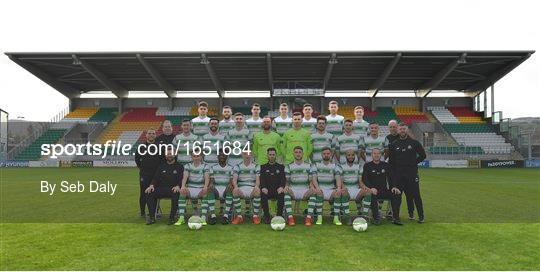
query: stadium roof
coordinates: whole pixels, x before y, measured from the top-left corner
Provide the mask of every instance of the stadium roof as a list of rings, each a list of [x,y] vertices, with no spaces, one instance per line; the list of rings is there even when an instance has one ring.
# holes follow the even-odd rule
[[[477,94],[496,82],[531,56],[535,51],[434,51],[324,52],[67,52],[63,53],[13,52],[5,53],[9,58],[69,98],[79,97],[80,94],[97,91],[110,91],[118,97],[127,97],[128,91],[144,91],[165,93],[170,97],[175,97],[178,91],[183,92],[217,91],[221,96],[225,91],[272,91],[276,89],[296,89],[307,88],[328,91],[349,91],[366,92],[373,97],[381,90],[395,91],[412,90],[419,97],[424,97],[432,91],[443,90],[453,90],[466,93],[472,96]]]

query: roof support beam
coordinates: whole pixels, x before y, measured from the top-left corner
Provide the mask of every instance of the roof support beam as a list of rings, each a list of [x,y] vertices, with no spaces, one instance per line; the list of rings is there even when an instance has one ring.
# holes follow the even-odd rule
[[[267,53],[266,56],[267,74],[268,82],[271,97],[272,95],[273,97],[273,90],[274,92],[273,84],[274,80],[273,76],[272,63],[272,57],[270,53]]]
[[[325,91],[326,90],[332,74],[333,66],[338,63],[337,57],[336,53],[332,53],[332,54],[328,62],[328,63],[323,81],[323,91]]]
[[[166,93],[169,98],[173,98],[176,97],[176,88],[165,79],[154,66],[147,61],[141,54],[136,54],[136,57],[141,64],[144,68],[156,82],[162,90]]]
[[[82,67],[99,82],[106,88],[114,94],[119,98],[125,98],[128,94],[128,90],[121,86],[115,82],[111,81],[108,77],[85,60],[80,58],[76,55],[72,55],[73,59],[74,59],[74,63],[78,64]]]
[[[11,60],[28,71],[33,74],[41,80],[65,96],[70,99],[79,97],[82,90],[74,87],[58,80],[47,73],[33,64],[20,60],[12,55],[8,55]]]
[[[467,55],[466,53],[462,53],[461,56],[455,59],[450,62],[431,79],[423,84],[416,92],[416,97],[425,97],[443,81],[459,64],[464,62]]]
[[[385,83],[394,69],[397,65],[402,56],[402,53],[397,53],[393,59],[385,68],[378,78],[373,82],[368,91],[371,97],[375,97],[377,94],[379,90]]]
[[[515,60],[506,65],[502,68],[493,73],[488,77],[484,80],[474,84],[470,86],[465,89],[467,91],[475,91],[484,90],[488,88],[490,86],[494,84],[503,77],[522,63],[529,58],[532,54],[533,53],[528,53],[528,54],[521,58],[517,60]]]
[[[220,80],[214,70],[211,64],[206,55],[207,54],[201,54],[201,61],[200,63],[204,65],[213,84],[220,97],[223,97],[224,93],[224,89],[223,88]]]

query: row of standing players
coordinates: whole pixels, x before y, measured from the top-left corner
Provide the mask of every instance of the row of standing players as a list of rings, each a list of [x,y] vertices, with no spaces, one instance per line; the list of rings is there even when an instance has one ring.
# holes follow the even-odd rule
[[[401,201],[401,190],[406,192],[409,218],[413,218],[414,205],[418,209],[419,223],[424,221],[423,208],[419,190],[417,164],[425,158],[425,152],[419,143],[408,136],[407,127],[402,124],[398,127],[396,121],[389,121],[390,133],[386,138],[378,136],[378,124],[369,124],[363,120],[363,107],[354,108],[356,120],[346,120],[337,114],[337,103],[333,100],[329,105],[330,116],[311,118],[312,106],[306,103],[303,108],[303,115],[297,113],[291,118],[286,116],[288,109],[286,103],[280,106],[281,116],[273,119],[259,117],[260,107],[257,103],[252,106],[252,116],[245,125],[243,114],[236,113],[233,119],[230,107],[223,107],[224,121],[206,117],[207,105],[203,102],[199,104],[199,116],[190,121],[183,121],[180,135],[173,135],[170,122],[164,121],[163,134],[156,138],[154,130],[147,130],[147,144],[153,144],[201,141],[220,142],[227,140],[231,142],[251,143],[256,165],[248,154],[233,154],[224,160],[225,155],[210,154],[203,158],[199,155],[190,154],[179,145],[177,164],[173,153],[170,161],[147,155],[136,155],[136,162],[140,169],[141,194],[140,199],[141,215],[145,214],[145,203],[148,202],[150,213],[148,222],[153,224],[156,197],[172,197],[173,206],[169,223],[183,224],[187,197],[191,198],[195,208],[198,200],[202,200],[201,207],[202,217],[206,224],[206,214],[210,213],[209,223],[215,223],[214,205],[217,198],[221,200],[222,222],[227,223],[232,205],[237,216],[231,222],[240,224],[243,220],[240,210],[240,198],[245,198],[247,205],[253,200],[253,222],[260,222],[258,214],[262,200],[265,221],[269,220],[267,201],[270,196],[278,199],[278,215],[284,204],[290,226],[295,224],[292,214],[292,200],[308,199],[308,208],[304,223],[310,226],[316,214],[318,224],[322,223],[322,200],[329,200],[333,208],[334,224],[341,224],[339,214],[344,214],[348,224],[353,220],[349,215],[349,200],[355,200],[360,215],[367,216],[368,206],[376,207],[380,198],[391,199],[395,224],[401,224],[399,217],[399,205]],[[378,209],[374,213],[375,223],[379,222]],[[260,171],[269,167],[278,173],[272,176],[270,170]],[[272,182],[267,180],[281,175],[283,177]],[[273,151],[275,160],[268,161]],[[169,178],[171,182],[160,182]]]

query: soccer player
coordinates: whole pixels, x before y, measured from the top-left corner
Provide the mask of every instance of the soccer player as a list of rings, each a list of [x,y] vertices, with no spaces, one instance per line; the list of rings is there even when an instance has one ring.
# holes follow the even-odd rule
[[[235,113],[235,128],[229,131],[226,140],[230,142],[231,151],[229,161],[230,164],[234,166],[242,162],[241,152],[234,151],[234,146],[239,146],[242,151],[245,148],[247,148],[246,145],[249,145],[251,139],[249,129],[245,128],[244,115],[241,113]]]
[[[280,114],[279,116],[274,118],[274,122],[275,130],[281,137],[289,128],[291,128],[292,123],[292,119],[288,116],[288,105],[285,103],[281,103],[279,109]]]
[[[308,227],[312,225],[316,199],[316,194],[311,188],[311,181],[312,177],[311,172],[311,165],[304,160],[303,148],[299,146],[294,148],[294,162],[285,167],[285,171],[287,180],[285,190],[284,202],[288,218],[288,226],[295,226],[295,221],[292,210],[292,200],[299,201],[308,200],[308,212],[304,220],[304,225]]]
[[[339,214],[341,203],[341,197],[340,192],[342,184],[341,179],[341,168],[334,163],[331,162],[332,156],[332,152],[330,148],[323,148],[322,153],[323,161],[312,165],[312,185],[317,195],[317,201],[316,205],[317,209],[317,219],[316,224],[318,225],[322,224],[323,220],[322,216],[323,212],[323,199],[328,201],[333,200],[333,211],[334,215],[333,222],[336,225],[342,225],[342,224],[339,218]]]
[[[419,187],[418,164],[426,158],[426,154],[424,149],[418,141],[413,139],[408,136],[408,129],[407,125],[402,123],[398,126],[399,138],[390,144],[389,148],[389,162],[392,167],[394,175],[392,178],[397,185],[401,186],[406,196],[409,219],[414,221],[414,206],[416,206],[418,214],[418,223],[424,223],[424,214],[422,201]]]
[[[370,196],[370,192],[363,183],[361,178],[363,169],[356,161],[356,154],[352,149],[345,152],[346,163],[341,165],[343,186],[341,192],[342,197],[341,201],[343,210],[347,225],[351,225],[353,219],[350,215],[349,206],[349,200],[355,200],[358,214],[366,218],[367,218],[371,201]]]
[[[269,224],[271,221],[271,216],[269,210],[268,199],[277,199],[277,210],[276,212],[278,216],[283,216],[284,198],[284,189],[286,182],[286,178],[284,169],[284,165],[280,164],[276,162],[277,152],[275,148],[271,147],[267,149],[267,160],[268,162],[260,166],[259,174],[261,191],[261,201],[264,214],[263,219],[265,224]]]
[[[148,151],[148,146],[155,144],[156,133],[154,129],[152,127],[146,131],[146,142],[142,144],[137,150],[144,153],[144,155],[137,152],[135,155],[135,160],[136,164],[139,169],[139,175],[140,195],[139,199],[140,209],[140,213],[141,217],[146,217],[145,208],[147,204],[147,195],[145,191],[150,185],[155,174],[161,162],[160,154],[150,155]]]
[[[371,156],[372,151],[374,148],[378,148],[380,150],[384,150],[385,146],[385,138],[379,135],[379,124],[375,123],[371,123],[369,127],[370,133],[368,136],[364,137],[365,155],[365,162],[368,162],[372,160],[372,154]]]
[[[255,102],[252,106],[251,111],[252,114],[250,118],[246,120],[246,124],[248,129],[250,132],[250,137],[253,138],[253,136],[257,133],[262,131],[262,126],[263,120],[260,116],[261,109],[260,104],[256,103]]]
[[[353,122],[353,133],[356,134],[361,135],[359,136],[364,137],[368,135],[369,123],[363,119],[364,115],[364,108],[361,106],[356,106],[354,109],[354,113],[355,119]]]
[[[219,121],[219,133],[223,135],[227,135],[228,131],[234,129],[235,125],[235,121],[231,118],[232,116],[232,110],[230,106],[223,106],[222,112],[223,120]]]
[[[317,118],[312,117],[313,110],[313,106],[310,104],[305,104],[303,105],[303,109],[302,111],[304,116],[302,120],[302,128],[307,130],[308,132],[313,133],[316,131]]]
[[[210,147],[210,154],[204,156],[204,162],[209,168],[217,163],[218,163],[218,155],[217,157],[218,150],[224,142],[226,137],[218,131],[219,122],[217,118],[210,118],[209,125],[210,132],[202,136],[201,141],[201,147],[204,152],[205,150],[204,146]],[[205,146],[204,141],[208,143]]]
[[[303,156],[304,161],[308,161],[312,151],[312,147],[311,138],[310,132],[302,128],[302,114],[298,112],[293,114],[293,127],[285,132],[282,138],[283,151],[285,155],[285,165],[291,164],[294,160],[294,149],[299,145],[303,150]]]
[[[253,140],[253,145],[252,150],[257,164],[260,165],[266,164],[268,162],[267,151],[270,148],[274,148],[276,151],[276,155],[278,158],[281,157],[281,137],[277,133],[272,131],[272,119],[269,117],[263,117],[263,131],[255,134]]]
[[[177,161],[185,166],[187,164],[191,162],[191,156],[190,151],[187,150],[192,150],[194,142],[199,140],[199,137],[191,132],[191,120],[183,120],[181,127],[182,132],[180,134],[176,135],[173,141],[175,145],[178,149],[177,150]],[[185,146],[186,142],[189,147]]]
[[[173,148],[172,147],[166,150],[166,161],[161,163],[156,171],[151,183],[145,191],[148,195],[149,217],[146,223],[148,225],[155,223],[155,217],[157,202],[157,198],[171,198],[171,209],[168,224],[171,225],[175,223],[175,217],[177,213],[179,195],[180,191],[180,182],[183,178],[183,173],[184,169],[182,165],[178,164],[175,159]]]
[[[193,134],[198,135],[196,136],[200,137],[208,133],[209,131],[208,122],[209,124],[210,119],[207,115],[208,111],[208,105],[206,102],[202,101],[198,103],[198,113],[199,115],[191,120],[193,128]]]
[[[335,137],[335,141],[336,161],[342,164],[346,164],[346,157],[345,155],[346,151],[351,150],[358,154],[358,159],[354,161],[359,162],[363,146],[363,141],[362,137],[358,134],[353,134],[352,130],[353,126],[353,120],[347,119],[344,123],[344,134]]]
[[[367,188],[371,191],[371,208],[374,219],[374,224],[378,226],[381,222],[381,217],[379,213],[378,200],[381,199],[389,199],[391,202],[393,221],[394,224],[398,225],[402,225],[402,224],[399,218],[399,213],[401,202],[401,192],[394,178],[391,178],[392,174],[392,167],[387,163],[381,160],[382,151],[375,147],[372,151],[373,160],[364,164],[363,168],[362,179]]]
[[[179,212],[179,218],[175,225],[181,225],[185,223],[184,214],[185,216],[187,198],[191,198],[193,207],[196,215],[198,201],[201,200],[201,213],[202,225],[207,225],[206,221],[208,210],[209,202],[215,202],[213,193],[209,192],[209,169],[203,162],[202,154],[197,154],[193,152],[191,156],[192,162],[186,165],[185,164],[180,193],[180,198],[178,206]],[[208,222],[211,223],[215,223],[214,220]]]
[[[343,129],[344,117],[340,115],[337,114],[339,109],[337,101],[330,101],[328,107],[330,114],[326,116],[327,120],[327,131],[337,137],[343,133]]]
[[[389,132],[390,132],[385,138],[385,149],[384,158],[387,159],[388,157],[389,152],[388,148],[390,144],[399,138],[398,129],[398,125],[396,120],[391,120],[388,122]]]
[[[259,175],[260,167],[252,162],[252,157],[251,152],[243,152],[242,154],[243,162],[235,166],[233,173],[233,178],[232,183],[234,196],[247,200],[253,200],[253,215],[252,220],[253,224],[260,224],[260,219],[259,215],[261,202],[260,189],[260,182]]]
[[[311,134],[311,140],[313,149],[311,159],[311,163],[317,163],[322,161],[322,148],[332,148],[334,143],[334,136],[326,131],[326,117],[321,115],[317,117],[317,121],[316,132]]]
[[[229,216],[228,212],[234,204],[235,209],[237,205],[240,206],[240,200],[236,197],[233,198],[232,192],[232,188],[231,183],[233,175],[233,166],[227,163],[228,156],[221,149],[218,156],[218,163],[210,167],[209,175],[210,177],[210,187],[214,194],[215,198],[220,200],[220,205],[222,216],[222,224],[229,224]],[[211,215],[215,214],[215,210],[214,205],[209,204],[209,211]],[[237,211],[237,214],[241,213]],[[233,219],[233,225],[235,222]],[[222,208],[225,206],[225,209]],[[240,219],[241,221],[241,214]]]

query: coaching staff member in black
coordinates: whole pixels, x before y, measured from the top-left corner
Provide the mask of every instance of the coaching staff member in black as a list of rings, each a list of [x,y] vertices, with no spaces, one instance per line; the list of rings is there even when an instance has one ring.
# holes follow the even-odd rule
[[[147,195],[145,191],[150,184],[155,174],[157,169],[161,162],[161,157],[157,154],[157,146],[154,146],[149,149],[149,146],[155,145],[156,133],[154,129],[151,128],[146,131],[146,142],[142,144],[137,150],[135,156],[135,160],[136,164],[139,169],[140,197],[139,196],[140,212],[141,217],[145,217],[145,207],[147,204]],[[148,154],[148,151],[155,152],[156,154],[152,155]]]
[[[271,221],[271,217],[269,212],[268,199],[277,199],[277,215],[282,217],[284,204],[284,191],[286,180],[284,165],[277,163],[276,158],[277,152],[275,148],[271,147],[267,149],[268,163],[261,165],[259,174],[260,178],[261,198],[264,215],[263,219],[265,224],[269,224]]]
[[[418,214],[418,223],[424,223],[424,211],[419,187],[418,164],[426,158],[425,150],[419,142],[409,137],[408,132],[408,128],[405,124],[401,123],[398,128],[399,138],[397,139],[389,145],[389,162],[392,168],[394,182],[403,190],[406,196],[409,219],[414,219],[414,206],[416,206]]]
[[[183,177],[184,167],[176,161],[176,157],[173,148],[168,148],[166,152],[166,161],[160,164],[153,178],[151,183],[145,192],[148,194],[149,217],[146,224],[149,225],[155,223],[155,217],[157,202],[159,198],[171,198],[171,209],[168,224],[171,225],[175,223],[177,214],[181,183]]]
[[[362,179],[365,185],[369,188],[371,195],[371,209],[375,221],[374,224],[378,226],[381,222],[381,217],[379,213],[378,200],[383,199],[387,199],[391,201],[393,223],[397,225],[402,225],[402,224],[399,218],[399,214],[401,201],[401,192],[391,178],[392,173],[391,166],[386,162],[381,160],[382,154],[383,151],[375,147],[372,151],[372,161],[364,164],[363,168]]]

